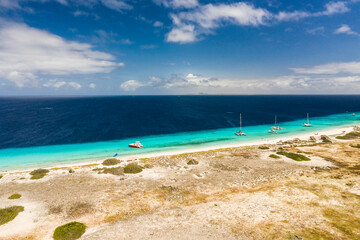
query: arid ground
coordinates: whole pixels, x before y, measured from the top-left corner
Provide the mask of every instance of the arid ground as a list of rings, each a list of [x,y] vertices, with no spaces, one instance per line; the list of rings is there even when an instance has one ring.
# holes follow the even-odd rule
[[[360,148],[356,147],[360,143],[360,139],[338,140],[331,136],[331,142],[322,142],[318,136],[316,142],[298,141],[282,144],[234,148],[178,155],[122,161],[115,166],[104,166],[100,164],[72,167],[73,172],[66,167],[60,168],[52,168],[43,178],[31,180],[30,171],[3,173],[0,182],[0,208],[15,206],[23,206],[24,210],[13,220],[0,226],[0,239],[51,239],[56,227],[74,221],[84,223],[87,227],[82,239],[287,239],[360,239]],[[124,173],[123,167],[130,162],[135,162],[143,168],[142,172],[134,174]],[[297,153],[310,158],[310,161],[296,161],[277,152]],[[7,199],[14,193],[22,194],[20,199]],[[280,158],[268,157],[273,153]]]

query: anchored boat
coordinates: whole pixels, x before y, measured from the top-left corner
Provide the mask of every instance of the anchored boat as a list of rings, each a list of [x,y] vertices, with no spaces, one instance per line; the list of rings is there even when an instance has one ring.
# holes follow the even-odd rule
[[[281,130],[284,128],[281,128],[281,127],[277,125],[277,117],[275,114],[275,122],[274,126],[271,127],[272,130]]]
[[[305,127],[312,127],[312,124],[309,123],[309,113],[307,113],[307,122],[303,123],[302,126]]]
[[[134,143],[129,144],[129,147],[137,148],[141,148],[144,146],[138,141],[137,141]]]
[[[240,136],[246,136],[246,135],[242,130],[242,115],[240,112],[240,130],[236,132],[235,131],[235,135]]]

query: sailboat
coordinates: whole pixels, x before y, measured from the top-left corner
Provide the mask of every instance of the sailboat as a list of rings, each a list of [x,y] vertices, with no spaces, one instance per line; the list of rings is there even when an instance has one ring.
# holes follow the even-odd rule
[[[246,136],[246,135],[242,130],[242,115],[240,112],[240,130],[236,132],[235,131],[235,135],[240,136]]]
[[[275,122],[274,126],[272,126],[270,130],[268,132],[273,134],[277,134],[279,133],[274,130],[281,130],[282,128],[276,125],[277,121],[277,117],[275,114]]]
[[[307,122],[303,123],[302,126],[305,127],[312,127],[312,124],[309,123],[309,113],[307,113]]]
[[[281,128],[281,127],[277,125],[277,117],[275,114],[275,122],[274,126],[271,127],[272,130],[281,130],[284,128]]]

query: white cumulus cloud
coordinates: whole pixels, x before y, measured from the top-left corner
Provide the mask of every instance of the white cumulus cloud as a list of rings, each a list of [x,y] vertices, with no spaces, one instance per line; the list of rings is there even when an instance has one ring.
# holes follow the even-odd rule
[[[341,73],[360,74],[360,62],[359,62],[353,61],[355,62],[339,62],[331,63],[305,68],[292,68],[290,69],[296,73],[303,74],[337,74]]]
[[[125,82],[123,82],[120,86],[120,88],[124,91],[134,91],[138,88],[145,86],[147,85],[143,83],[135,80],[129,80]]]
[[[175,14],[171,14],[173,24],[173,28],[167,35],[166,41],[171,42],[175,42],[184,43],[196,41],[199,34],[207,34],[211,32],[211,30],[219,27],[226,23],[239,25],[252,26],[264,25],[267,20],[271,18],[271,14],[266,10],[261,8],[257,8],[252,5],[247,3],[239,2],[240,3],[226,4],[212,4],[202,5],[190,11],[182,12]]]
[[[81,74],[104,73],[110,72],[116,68],[124,66],[124,63],[116,62],[113,56],[107,53],[93,50],[91,45],[66,40],[49,32],[30,27],[24,24],[0,21],[0,77],[13,82],[19,87],[24,86],[41,75],[58,75]]]
[[[52,88],[56,88],[56,89],[64,87],[68,87],[71,88],[76,89],[76,90],[81,88],[82,87],[81,84],[77,83],[78,82],[73,82],[61,81],[54,79],[51,80],[43,84],[44,87]]]
[[[159,5],[162,5],[169,8],[175,8],[173,9],[182,8],[193,8],[199,5],[198,0],[152,0]]]
[[[348,25],[344,24],[342,24],[339,28],[334,31],[335,34],[340,34],[355,35],[359,36],[360,34],[352,30]]]

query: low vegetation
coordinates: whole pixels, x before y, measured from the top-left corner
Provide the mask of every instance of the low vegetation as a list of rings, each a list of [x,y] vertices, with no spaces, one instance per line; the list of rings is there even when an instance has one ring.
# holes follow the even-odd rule
[[[272,154],[268,156],[271,158],[277,159],[281,157],[275,154]]]
[[[93,205],[89,203],[85,202],[76,202],[67,210],[67,214],[69,218],[77,218],[90,213],[94,211]]]
[[[127,164],[124,168],[124,173],[127,173],[134,174],[142,172],[142,167],[140,166],[136,163],[131,163]]]
[[[11,207],[0,209],[0,226],[9,222],[13,220],[19,213],[24,211],[24,207],[22,206],[13,206]]]
[[[30,175],[32,175],[31,179],[34,180],[43,178],[48,172],[49,174],[49,170],[47,169],[35,169],[37,170],[33,170],[31,173],[30,171]]]
[[[303,155],[295,153],[288,152],[282,151],[277,152],[278,155],[282,155],[287,157],[288,158],[292,159],[296,161],[310,161],[311,159]]]
[[[270,148],[266,146],[259,146],[258,148],[262,150],[266,150]]]
[[[7,199],[17,199],[21,198],[21,195],[17,193],[13,194]]]
[[[322,142],[325,143],[332,143],[332,141],[328,139],[323,139]]]
[[[349,140],[356,139],[360,137],[360,132],[351,132],[349,133],[348,133],[342,136],[338,136],[335,138],[339,139],[344,140]]]
[[[54,240],[73,240],[78,239],[85,233],[86,227],[83,223],[75,222],[71,222],[64,225],[57,227],[54,232],[53,236]]]
[[[360,144],[356,144],[356,145],[351,144],[350,146],[354,148],[360,148]]]
[[[196,165],[200,163],[196,160],[194,159],[193,159],[192,159],[188,161],[187,164],[188,165]]]
[[[0,180],[3,176],[4,175],[0,175]]]
[[[75,171],[74,170],[70,168],[69,171],[69,173],[74,173]]]
[[[124,174],[124,169],[121,167],[115,167],[113,168],[104,168],[102,173],[108,174],[119,175],[117,176],[122,175]]]
[[[106,166],[116,165],[120,163],[121,161],[115,158],[110,158],[112,159],[108,159],[104,160],[102,164]]]

